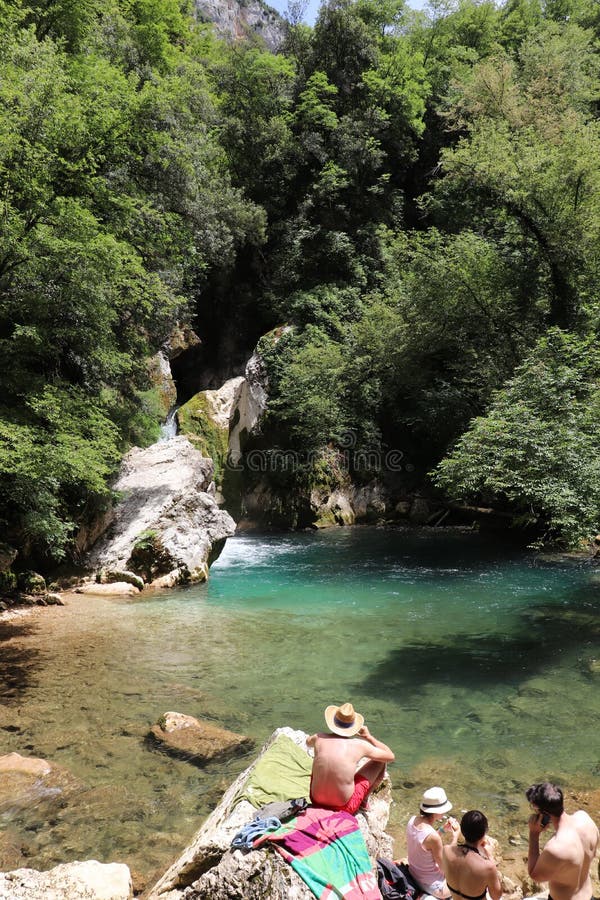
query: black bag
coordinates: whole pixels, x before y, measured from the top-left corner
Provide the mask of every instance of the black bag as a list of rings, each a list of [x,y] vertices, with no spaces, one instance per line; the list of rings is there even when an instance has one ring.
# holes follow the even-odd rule
[[[407,865],[403,863],[397,864],[390,860],[384,858],[377,860],[377,870],[378,884],[381,895],[384,900],[415,900],[423,892],[413,878]]]
[[[264,806],[256,812],[254,818],[266,818],[275,816],[282,822],[296,816],[308,806],[308,802],[304,797],[286,801],[274,801]]]

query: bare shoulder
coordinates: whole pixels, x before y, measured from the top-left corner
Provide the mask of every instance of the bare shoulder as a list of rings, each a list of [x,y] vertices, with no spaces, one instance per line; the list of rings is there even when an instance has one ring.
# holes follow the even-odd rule
[[[572,819],[573,824],[577,831],[584,841],[584,843],[588,843],[592,852],[596,853],[600,842],[600,833],[596,824],[589,814],[583,810],[579,810],[573,814]]]
[[[346,739],[356,755],[357,762],[361,757],[368,757],[373,749],[372,744],[362,738],[357,736],[350,739]]]
[[[572,814],[572,821],[579,827],[589,828],[598,833],[598,829],[594,821],[585,810],[578,810]]]

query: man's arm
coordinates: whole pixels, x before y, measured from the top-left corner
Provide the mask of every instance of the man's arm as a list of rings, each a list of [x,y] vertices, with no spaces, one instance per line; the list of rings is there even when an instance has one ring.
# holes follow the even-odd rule
[[[371,745],[370,749],[363,754],[370,759],[383,762],[393,762],[395,759],[395,755],[391,749],[384,743],[372,736],[367,726],[364,724],[356,735]]]
[[[315,732],[315,734],[311,735],[306,739],[306,743],[307,747],[314,747],[318,736]]]
[[[529,839],[528,862],[528,874],[537,882],[548,882],[556,872],[558,861],[550,848],[546,847],[540,854],[539,841],[539,837],[543,828],[541,824],[541,816],[534,814],[529,818]]]

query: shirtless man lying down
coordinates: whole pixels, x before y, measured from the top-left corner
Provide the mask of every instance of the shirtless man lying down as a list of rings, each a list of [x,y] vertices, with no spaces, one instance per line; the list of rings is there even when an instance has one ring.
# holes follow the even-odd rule
[[[394,761],[395,755],[388,746],[371,735],[362,715],[358,714],[350,703],[345,703],[340,706],[331,705],[325,709],[325,719],[330,733],[320,733],[312,735],[307,739],[307,745],[314,748],[314,758],[312,770],[310,795],[312,803],[318,806],[336,810],[342,810],[355,814],[361,806],[366,806],[368,794],[381,783],[385,774],[386,764]],[[362,758],[367,758],[367,762],[357,769],[357,765]]]

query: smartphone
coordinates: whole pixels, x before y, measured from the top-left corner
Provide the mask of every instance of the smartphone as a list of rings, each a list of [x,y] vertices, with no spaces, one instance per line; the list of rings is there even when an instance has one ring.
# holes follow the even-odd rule
[[[543,813],[541,819],[541,823],[542,827],[546,827],[549,824],[551,817],[548,813]]]

